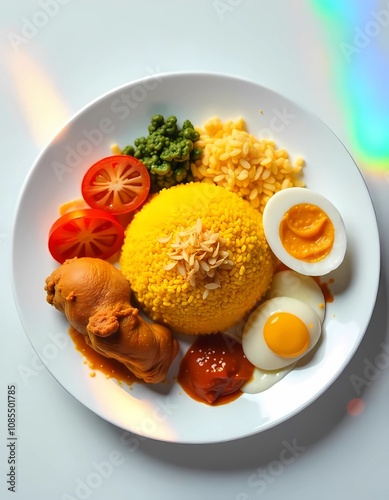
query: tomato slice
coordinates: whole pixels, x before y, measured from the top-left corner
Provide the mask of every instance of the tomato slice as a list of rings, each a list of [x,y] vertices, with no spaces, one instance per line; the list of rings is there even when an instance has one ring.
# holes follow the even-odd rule
[[[67,259],[77,257],[93,257],[103,259],[108,259],[120,249],[124,240],[124,228],[118,221],[115,216],[108,213],[102,210],[87,208],[89,209],[75,210],[67,213],[61,216],[52,226],[49,232],[48,246],[51,254],[55,260],[62,264]]]
[[[149,193],[151,184],[149,172],[143,163],[131,156],[127,155],[114,155],[102,159],[92,165],[85,175],[83,179],[81,188],[83,197],[90,207],[103,209],[114,214],[120,214],[129,212],[138,208],[146,199]]]

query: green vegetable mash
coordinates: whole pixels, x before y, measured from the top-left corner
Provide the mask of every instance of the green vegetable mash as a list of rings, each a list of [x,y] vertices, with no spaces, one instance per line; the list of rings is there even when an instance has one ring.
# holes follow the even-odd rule
[[[122,150],[122,154],[131,155],[143,162],[150,174],[153,191],[157,191],[163,188],[168,188],[174,185],[192,180],[190,164],[201,157],[202,150],[194,147],[194,142],[198,140],[199,135],[189,120],[185,120],[181,130],[177,125],[177,118],[174,116],[170,116],[165,120],[162,115],[158,114],[152,117],[151,122],[148,128],[149,136],[136,138],[133,145],[128,145]]]

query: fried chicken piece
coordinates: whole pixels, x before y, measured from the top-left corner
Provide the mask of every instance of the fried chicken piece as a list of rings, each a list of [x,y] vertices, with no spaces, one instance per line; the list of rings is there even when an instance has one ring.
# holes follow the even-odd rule
[[[139,315],[139,311],[130,305],[130,284],[117,267],[101,259],[84,257],[67,260],[45,280],[46,301],[64,314],[71,325],[85,337],[86,343],[99,353],[109,358],[113,358],[121,362],[137,377],[148,383],[157,383],[163,381],[172,362],[178,351],[178,342],[173,336],[170,329],[157,323],[148,323]]]

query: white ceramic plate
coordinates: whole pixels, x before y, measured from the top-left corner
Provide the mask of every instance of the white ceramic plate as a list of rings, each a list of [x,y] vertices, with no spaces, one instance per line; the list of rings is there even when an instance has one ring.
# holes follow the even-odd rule
[[[126,430],[163,441],[186,443],[206,443],[230,440],[254,434],[269,428],[299,412],[314,400],[337,378],[356,350],[366,330],[375,302],[379,278],[379,242],[374,210],[362,176],[346,149],[322,121],[282,96],[258,85],[235,77],[200,73],[181,73],[161,75],[133,82],[109,92],[86,107],[70,120],[36,160],[21,193],[14,227],[13,270],[15,300],[23,326],[34,348],[48,369],[62,386],[83,404],[108,421]],[[123,146],[146,132],[151,116],[156,113],[177,115],[180,120],[189,119],[197,126],[216,114],[223,119],[244,117],[250,132],[260,136],[273,136],[278,147],[286,148],[293,159],[301,155],[306,161],[304,178],[308,187],[328,197],[341,213],[347,230],[348,250],[343,265],[330,275],[334,280],[331,290],[336,300],[328,305],[322,340],[314,355],[305,366],[294,370],[268,391],[255,395],[244,395],[228,405],[212,407],[191,400],[175,382],[154,387],[136,383],[132,388],[121,387],[113,380],[99,374],[94,378],[68,336],[66,318],[45,302],[44,280],[56,266],[47,249],[48,230],[58,215],[58,207],[66,201],[80,197],[80,183],[84,172],[95,161],[110,154],[110,146],[116,142]],[[170,370],[170,381],[176,373],[179,361],[178,357]],[[185,352],[187,345],[182,344],[180,356]]]

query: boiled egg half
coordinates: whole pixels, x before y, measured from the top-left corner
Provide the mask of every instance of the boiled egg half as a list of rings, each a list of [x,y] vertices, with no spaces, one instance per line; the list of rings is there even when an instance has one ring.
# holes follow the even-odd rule
[[[247,358],[254,366],[266,370],[276,370],[287,366],[295,362],[308,353],[316,344],[319,339],[321,331],[321,323],[316,313],[306,304],[297,299],[286,297],[275,297],[264,302],[252,313],[248,320],[242,336],[242,347]]]
[[[297,299],[308,305],[318,316],[321,323],[323,323],[326,309],[325,306],[325,299],[322,291],[319,285],[312,277],[301,274],[291,270],[284,270],[276,273],[273,278],[271,286],[266,295],[267,300],[276,297],[280,297],[284,296]]]
[[[266,238],[270,247],[277,258],[289,268],[305,275],[314,276],[322,276],[337,268],[344,259],[347,245],[345,228],[343,220],[338,210],[326,197],[306,188],[292,187],[280,191],[274,194],[266,204],[263,215],[263,226]]]
[[[242,391],[248,393],[257,393],[267,389],[279,381],[294,368],[296,362],[305,356],[316,346],[321,334],[321,326],[325,316],[325,300],[320,287],[313,278],[286,269],[275,274],[270,288],[266,296],[266,300],[250,315],[243,331],[242,340],[242,345],[245,356],[255,367],[252,379],[242,387]]]

